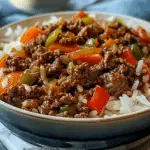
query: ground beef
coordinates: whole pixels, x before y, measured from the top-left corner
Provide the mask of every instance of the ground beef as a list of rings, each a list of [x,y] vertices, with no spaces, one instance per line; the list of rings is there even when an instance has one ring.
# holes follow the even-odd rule
[[[77,110],[80,114],[81,113],[89,114],[90,110],[87,106],[82,106],[78,108],[77,106]]]
[[[50,108],[53,109],[55,109],[61,107],[61,103],[59,103],[59,102],[56,98],[55,101],[51,103],[51,104]]]
[[[113,70],[116,71],[122,74],[126,74],[128,70],[128,68],[125,64],[121,64],[116,68]]]
[[[67,33],[63,33],[58,36],[57,41],[61,44],[66,44],[64,45],[68,44],[72,44],[76,43],[76,39],[74,34],[71,32],[65,32]]]
[[[74,97],[69,93],[70,94],[66,94],[60,98],[59,102],[63,104],[70,105],[78,103],[77,102],[76,98]]]
[[[64,55],[64,52],[57,49],[58,50],[55,50],[53,51],[55,58],[58,58],[62,55]]]
[[[40,106],[41,102],[37,99],[27,99],[29,100],[25,100],[22,104],[22,108],[26,110],[32,110],[34,107],[36,109]]]
[[[30,54],[33,60],[38,60],[40,64],[49,63],[53,62],[55,59],[56,58],[57,58],[64,54],[62,51],[57,50],[51,51],[41,45],[32,45],[30,46],[26,49],[24,50],[29,54]]]
[[[75,80],[79,80],[83,86],[90,86],[91,83],[92,85],[92,80],[90,80],[90,75],[89,77],[90,73],[89,70],[90,72],[89,67],[90,67],[88,63],[83,63],[79,65],[73,70],[72,76],[74,77],[72,77],[74,81]]]
[[[54,53],[50,51],[47,51],[47,52],[39,54],[39,56],[40,54],[39,59],[42,64],[48,63],[50,63],[55,60],[53,59],[55,58],[54,55]],[[36,54],[37,54],[37,53],[36,52]]]
[[[68,22],[68,24],[66,26],[67,29],[76,35],[78,36],[74,37],[69,37],[65,35],[67,35],[67,31],[65,34],[59,35],[58,39],[59,43],[64,44],[70,44],[78,42],[76,43],[79,44],[84,44],[88,38],[94,38],[98,36],[98,34],[104,33],[103,32],[103,30],[98,24],[94,23],[90,25],[86,26],[84,26],[84,25],[80,19],[78,20],[74,23],[72,22]]]
[[[31,40],[31,41],[27,43],[27,44],[23,46],[23,48],[28,55],[31,56],[32,56],[33,53],[37,50],[39,46],[41,47],[42,46],[37,44],[35,40]]]
[[[84,26],[86,27],[83,27],[77,35],[77,36],[81,37],[88,38],[88,26]]]
[[[62,59],[56,58],[54,62],[51,64],[47,64],[46,67],[46,73],[48,77],[53,77],[51,76],[55,77],[58,77],[63,70],[63,69],[66,65],[60,60]]]
[[[113,52],[112,51],[108,51],[106,52],[105,53],[104,58],[103,62],[104,60],[104,68],[109,68],[110,65],[108,65],[108,62],[111,62],[111,57],[113,56]]]
[[[124,36],[127,32],[128,34],[128,31],[126,27],[125,26],[121,26],[119,27],[117,32],[118,36]]]
[[[117,52],[118,56],[122,56],[121,55],[123,52],[125,48],[126,50],[126,48],[123,44],[119,44],[119,39],[116,39],[115,42],[117,43],[118,40],[119,48],[118,46],[118,51]]]
[[[90,38],[94,38],[98,37],[98,35],[103,33],[105,31],[96,23],[94,23],[88,26],[88,35]]]
[[[42,25],[38,27],[44,31],[44,35],[48,36],[51,32],[57,28],[57,25],[53,25],[52,24],[48,25],[43,25],[45,26]]]
[[[66,92],[70,92],[75,88],[77,80],[76,82],[76,80],[72,81],[71,79],[68,79],[64,81],[59,85],[61,91]]]
[[[81,45],[85,44],[86,40],[84,37],[78,35],[77,37],[76,35],[76,42],[80,45]]]
[[[117,31],[117,30],[112,28],[106,27],[105,32],[104,33],[99,35],[99,40],[101,41],[105,41],[105,39],[109,39],[109,38],[113,39],[118,38]]]
[[[84,25],[81,19],[78,19],[75,23],[71,21],[68,21],[66,26],[66,30],[73,32],[76,36],[80,30],[84,27]]]
[[[99,34],[103,32],[103,29],[102,28],[98,26],[98,24],[93,23],[93,24],[86,26],[81,29],[77,35],[77,37],[84,37],[86,39],[90,38],[94,38],[98,37]]]
[[[42,86],[43,84],[43,80],[40,78],[37,79],[37,84],[38,86]]]
[[[42,97],[39,98],[43,101],[43,104],[48,107],[50,107],[51,103],[55,100],[53,96],[51,95],[46,95]]]
[[[40,98],[40,99],[43,103],[42,102],[43,108],[49,108],[49,110],[53,110],[60,107],[65,105],[69,105],[71,106],[77,103],[77,99],[74,97],[69,93],[68,94],[66,93],[61,92],[57,95],[53,96],[51,95],[47,95]]]
[[[88,117],[88,113],[83,112],[78,114],[77,114],[73,117],[78,118],[87,118]]]
[[[31,49],[32,50],[33,47],[34,51],[31,51],[32,58],[34,60],[35,60],[41,57],[42,54],[43,56],[43,53],[49,52],[47,51],[49,50],[44,47],[40,45],[36,45],[38,46],[32,46],[30,47]]]
[[[100,71],[98,67],[97,69],[97,65],[93,66],[89,66],[89,64],[87,63],[81,63],[81,64],[77,66],[73,71],[72,69],[72,79],[76,81],[76,83],[78,83],[86,87],[89,87],[93,85],[94,84],[98,83],[98,76],[100,75],[101,71]]]
[[[117,68],[119,64],[125,64],[126,66],[130,68],[134,68],[135,70],[136,66],[134,65],[132,65],[126,62],[126,60],[124,60],[121,58],[114,58],[110,59],[105,65],[104,63],[105,69],[113,69]]]
[[[35,39],[28,42],[27,44],[23,45],[23,48],[28,55],[30,56],[36,51],[40,49],[41,49],[41,47],[45,45],[45,43],[47,36],[43,34],[41,35],[40,35]]]
[[[137,77],[135,72],[135,68],[129,67],[128,68],[126,75],[127,78],[130,86],[131,88],[134,83],[136,77]]]
[[[29,99],[39,98],[42,95],[46,94],[44,87],[38,87],[37,85],[33,86],[30,86],[31,91],[27,91],[23,85],[19,85],[21,86],[15,86],[8,90],[8,95],[4,97],[3,96],[3,100],[16,106],[21,107],[23,101]]]
[[[108,23],[108,27],[116,29],[117,29],[122,25],[117,21],[113,21]]]
[[[30,65],[32,61],[32,59],[30,58],[26,58],[15,56],[17,57],[12,57],[8,56],[5,61],[5,63],[7,67],[7,68],[4,69],[4,72],[7,73],[10,71],[22,71],[28,68]]]
[[[124,37],[124,41],[125,41],[129,44],[134,42],[135,40],[133,35],[127,32]]]
[[[102,86],[112,95],[117,96],[123,92],[124,91],[126,91],[130,89],[129,86],[129,84],[127,78],[122,74],[118,72],[112,72],[114,71],[107,73],[106,73],[101,76],[100,77],[102,81]]]
[[[50,110],[48,115],[52,116],[56,116],[57,112],[54,110]]]

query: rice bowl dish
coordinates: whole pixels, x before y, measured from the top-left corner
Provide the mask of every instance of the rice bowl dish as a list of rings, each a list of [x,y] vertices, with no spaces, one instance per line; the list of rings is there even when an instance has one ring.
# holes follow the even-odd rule
[[[17,26],[15,30],[8,28],[8,31],[4,34],[10,43],[1,43],[0,60],[0,99],[5,102],[25,110],[47,115],[63,117],[84,118],[107,118],[119,115],[126,114],[147,109],[150,109],[150,96],[149,73],[150,75],[149,64],[150,38],[148,34],[143,28],[133,29],[126,26],[123,21],[116,18],[104,20],[97,20],[91,16],[83,12],[79,12],[72,17],[69,21],[64,19],[63,16],[60,18],[52,17],[48,22],[39,22],[29,28],[25,27]]]

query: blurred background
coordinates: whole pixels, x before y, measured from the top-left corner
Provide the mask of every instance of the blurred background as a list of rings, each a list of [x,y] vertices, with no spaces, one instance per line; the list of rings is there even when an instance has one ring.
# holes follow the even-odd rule
[[[133,16],[144,19],[150,21],[150,0],[0,0],[0,26],[4,26],[6,24],[27,18],[29,16],[42,13],[60,11],[76,10],[85,9],[83,10],[101,11],[105,12],[122,14],[127,15]]]

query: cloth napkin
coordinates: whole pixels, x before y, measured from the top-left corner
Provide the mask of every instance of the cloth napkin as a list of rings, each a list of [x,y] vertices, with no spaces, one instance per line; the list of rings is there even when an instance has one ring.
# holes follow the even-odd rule
[[[105,12],[121,14],[126,15],[137,17],[143,19],[150,21],[150,0],[103,0],[103,1],[97,4],[93,5],[92,5],[85,10],[88,10],[101,11]]]
[[[11,133],[11,132],[0,123],[0,142],[1,140],[0,146],[0,150],[44,150],[41,148],[39,148],[28,143],[20,139],[12,134]],[[5,144],[5,148],[4,146]]]
[[[65,148],[54,148],[42,147],[44,148],[37,147],[26,142],[13,135],[11,132],[0,123],[0,150],[65,150]],[[125,144],[126,145],[121,145],[121,146],[109,149],[105,149],[108,150],[132,150],[130,149],[135,150],[150,150],[150,135],[146,137],[134,142],[127,145]],[[80,149],[76,149],[69,148],[69,149],[66,150],[78,150]]]
[[[144,19],[150,21],[150,0],[102,0],[98,3],[93,5],[88,6],[85,10],[97,11],[101,11],[105,12],[114,13],[132,16]],[[32,13],[20,11],[10,4],[8,0],[0,0],[0,26],[13,22],[27,18],[28,16],[36,14],[35,12]],[[85,5],[93,3],[96,0],[69,0],[68,4],[63,4],[66,5],[66,10],[77,10],[81,9]],[[51,12],[51,10],[48,11]],[[39,12],[42,13],[42,12],[43,11]]]

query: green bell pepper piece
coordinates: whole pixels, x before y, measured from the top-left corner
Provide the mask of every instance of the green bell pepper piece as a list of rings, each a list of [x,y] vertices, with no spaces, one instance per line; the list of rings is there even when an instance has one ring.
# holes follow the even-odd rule
[[[58,28],[53,31],[51,33],[48,37],[46,41],[45,46],[46,47],[48,48],[51,44],[55,42],[59,34],[63,32],[62,31],[60,28]]]
[[[20,84],[24,84],[31,85],[37,80],[37,76],[36,73],[31,73],[30,70],[25,70],[22,75],[21,77]]]
[[[138,45],[136,44],[132,44],[131,46],[131,50],[133,54],[133,56],[137,59],[135,60],[139,60],[144,56],[142,51]]]

